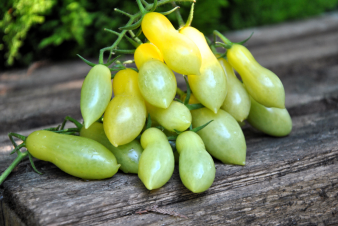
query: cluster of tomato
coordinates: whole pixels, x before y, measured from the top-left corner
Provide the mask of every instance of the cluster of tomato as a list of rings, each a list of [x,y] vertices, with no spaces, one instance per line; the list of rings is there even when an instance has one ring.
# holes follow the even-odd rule
[[[84,81],[81,98],[81,109],[84,120],[85,130],[90,130],[92,126],[99,127],[98,119],[104,114],[103,123],[99,132],[106,135],[108,144],[115,155],[120,155],[118,149],[128,147],[123,161],[117,161],[126,172],[138,173],[139,178],[149,190],[161,187],[171,178],[174,169],[175,157],[167,137],[176,134],[176,146],[180,177],[184,185],[190,190],[197,193],[207,190],[213,182],[215,175],[215,169],[213,157],[229,164],[245,165],[246,145],[244,136],[239,123],[246,119],[257,129],[274,136],[284,136],[291,132],[292,123],[289,115],[284,106],[285,97],[283,85],[275,74],[259,65],[245,47],[239,44],[228,43],[227,60],[214,54],[208,44],[203,34],[191,26],[186,26],[177,31],[166,17],[159,13],[152,12],[146,14],[142,20],[142,31],[150,43],[139,44],[133,57],[139,72],[127,68],[120,71],[115,75],[112,86],[110,82],[110,71],[106,66],[100,65],[94,66]],[[176,78],[173,71],[188,77],[188,84],[192,92],[189,96],[177,90]],[[148,113],[155,128],[145,128],[146,120]],[[235,76],[233,68],[241,75],[244,84]],[[196,133],[191,129],[201,127],[211,121],[212,122]],[[177,93],[181,94],[181,100],[174,100]],[[136,139],[141,134],[141,147]],[[133,163],[137,162],[135,157],[139,157],[138,168]],[[133,153],[128,160],[128,148]],[[114,98],[110,100],[112,90],[114,90]],[[133,171],[126,168],[133,165]],[[162,130],[155,126],[160,125]]]
[[[213,157],[227,164],[245,165],[246,155],[246,142],[240,125],[246,119],[255,128],[273,136],[285,136],[291,132],[292,122],[284,104],[285,96],[283,85],[275,74],[259,65],[248,50],[241,44],[232,43],[215,30],[215,34],[225,42],[219,45],[227,48],[226,59],[216,53],[214,47],[210,47],[203,34],[191,26],[184,26],[177,31],[164,15],[154,12],[148,12],[142,19],[141,28],[149,43],[140,44],[135,50],[134,59],[138,70],[127,68],[121,70],[115,75],[112,84],[110,68],[102,64],[95,65],[90,71],[84,81],[81,92],[81,111],[84,121],[83,125],[73,120],[78,130],[35,131],[24,140],[30,155],[39,159],[52,162],[69,174],[86,179],[101,179],[111,177],[120,169],[126,173],[137,173],[140,179],[149,190],[160,188],[170,179],[174,171],[175,161],[179,163],[179,174],[184,185],[194,193],[204,192],[212,185],[216,172]],[[183,75],[187,82],[188,92],[184,93],[179,89],[173,71]],[[73,136],[59,133],[70,133],[78,131],[80,136]],[[234,73],[234,69],[240,74],[243,84]],[[69,151],[69,146],[72,146],[78,150]],[[178,94],[180,99],[174,98]]]

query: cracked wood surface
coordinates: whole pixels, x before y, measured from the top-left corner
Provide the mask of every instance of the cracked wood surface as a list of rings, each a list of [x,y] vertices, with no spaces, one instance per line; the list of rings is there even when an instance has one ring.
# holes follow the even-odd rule
[[[259,36],[247,45],[258,61],[275,72],[282,79],[286,92],[286,104],[293,121],[293,131],[288,137],[276,138],[264,135],[247,126],[243,128],[247,144],[247,163],[245,167],[225,165],[216,160],[216,178],[210,189],[200,194],[193,194],[183,186],[178,175],[177,166],[173,176],[165,186],[154,191],[148,191],[143,185],[136,175],[128,175],[120,172],[110,179],[98,181],[86,181],[67,175],[52,164],[36,160],[36,166],[46,173],[41,176],[33,172],[27,160],[21,163],[8,178],[2,186],[1,221],[3,225],[191,225],[221,225],[338,225],[338,219],[338,63],[338,50],[336,42],[338,38],[338,14],[330,14],[319,18],[255,29]],[[51,64],[38,69],[28,77],[25,70],[8,71],[0,74],[0,169],[7,167],[14,157],[8,155],[12,148],[5,133],[13,131],[27,135],[34,130],[60,123],[67,114],[80,119],[79,101],[81,84],[89,67],[80,61],[66,63]],[[155,205],[164,210],[181,214],[188,217],[187,219],[152,212],[141,214],[135,214],[141,210],[148,209]],[[250,29],[228,35],[233,40],[242,39],[243,34],[250,33]],[[184,81],[178,76],[178,85],[184,88]],[[258,41],[264,35],[263,41]],[[289,31],[289,36],[284,34]]]

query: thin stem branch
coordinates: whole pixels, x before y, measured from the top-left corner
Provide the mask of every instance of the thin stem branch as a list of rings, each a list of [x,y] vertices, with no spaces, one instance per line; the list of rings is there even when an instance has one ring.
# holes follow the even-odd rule
[[[220,31],[215,30],[214,29],[213,34],[217,36],[227,45],[233,46],[232,45],[233,43],[219,32]]]
[[[4,171],[0,177],[0,186],[8,176],[13,170],[22,160],[28,156],[28,152],[21,153],[23,152],[19,151],[17,152],[17,156],[16,158],[8,168]]]
[[[141,1],[142,0],[136,0],[137,3],[140,11],[143,15],[144,14],[146,13],[146,10],[143,5]]]
[[[180,10],[176,10],[175,14],[178,21],[179,27],[184,27],[185,25],[185,24],[181,15],[179,11]],[[176,3],[174,2],[171,3],[173,7],[177,7]]]
[[[194,9],[194,2],[191,6],[191,9],[187,20],[185,26],[188,27],[191,25],[193,19]]]
[[[115,8],[114,11],[118,12],[126,16],[130,17],[134,16],[132,15],[117,8]]]
[[[131,30],[128,31],[131,36],[131,38],[135,40],[137,43],[142,44],[144,43],[139,39],[139,38],[135,36],[134,32]]]

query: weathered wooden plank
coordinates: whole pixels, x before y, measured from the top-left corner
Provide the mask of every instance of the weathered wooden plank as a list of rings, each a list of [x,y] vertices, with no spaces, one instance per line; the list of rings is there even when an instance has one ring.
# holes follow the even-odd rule
[[[292,189],[294,185],[299,186],[304,186],[308,183],[313,183],[318,176],[326,173],[332,168],[331,174],[334,181],[338,179],[338,142],[336,138],[338,133],[338,110],[334,110],[302,116],[294,117],[294,129],[290,136],[280,139],[259,135],[249,129],[245,131],[248,146],[247,159],[247,165],[243,167],[237,166],[232,166],[216,163],[217,170],[215,182],[209,190],[201,194],[193,194],[183,187],[176,171],[170,181],[162,188],[155,191],[147,191],[136,175],[126,175],[119,173],[109,180],[85,182],[72,177],[55,168],[52,164],[38,162],[38,166],[46,173],[42,176],[35,174],[28,165],[23,164],[18,169],[4,184],[4,200],[13,210],[22,214],[22,220],[30,225],[63,224],[76,224],[83,225],[105,223],[113,224],[118,223],[124,224],[125,216],[133,215],[136,211],[154,204],[165,206],[177,205],[182,209],[188,209],[183,214],[194,220],[179,220],[185,223],[194,225],[205,216],[209,223],[231,222],[235,223],[238,215],[242,212],[245,205],[238,209],[232,209],[233,214],[218,215],[216,210],[224,205],[224,211],[232,205],[226,207],[229,202],[239,203],[241,199],[252,197],[252,206],[264,196],[263,190],[267,192],[271,190],[271,199],[275,196],[273,192],[277,185]],[[267,202],[270,206],[266,207],[261,205],[249,207],[265,213],[270,208],[276,208],[273,203]],[[334,201],[334,188],[326,204],[331,208]],[[177,218],[166,217],[168,222],[177,223]],[[324,165],[331,165],[321,171],[316,169]],[[214,212],[218,218],[210,218],[210,212]],[[255,202],[252,192],[257,192],[257,199]],[[273,182],[268,190],[265,184]],[[315,214],[318,209],[314,208],[310,214]],[[289,215],[295,217],[301,213],[294,216],[290,210]],[[317,171],[314,175],[307,173]],[[317,186],[323,185],[319,181]],[[213,204],[220,207],[214,208]],[[301,204],[298,208],[303,208]],[[225,221],[229,217],[229,222]],[[255,187],[259,187],[262,191]]]

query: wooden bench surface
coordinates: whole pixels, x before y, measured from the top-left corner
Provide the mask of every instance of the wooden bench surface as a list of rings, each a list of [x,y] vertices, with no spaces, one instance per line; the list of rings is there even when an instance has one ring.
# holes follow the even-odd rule
[[[286,93],[286,105],[292,117],[293,123],[293,131],[288,137],[279,138],[267,136],[247,126],[243,129],[247,144],[247,166],[225,165],[216,160],[216,178],[210,189],[200,194],[193,194],[181,184],[177,169],[168,183],[162,188],[149,192],[135,174],[131,175],[120,172],[110,179],[95,181],[86,181],[70,176],[58,169],[52,164],[36,160],[36,167],[45,173],[41,176],[35,173],[27,160],[23,161],[4,182],[1,188],[1,205],[0,224],[5,225],[208,225],[334,225],[338,225],[338,49],[338,12],[311,19],[235,32],[227,35],[233,41],[243,40],[254,30],[254,35],[247,45],[259,63],[272,70],[282,79]],[[29,76],[24,69],[0,72],[0,171],[4,170],[16,156],[8,155],[13,149],[6,134],[11,131],[26,135],[35,130],[52,126],[61,123],[64,117],[68,115],[80,119],[80,90],[84,78],[90,68],[80,60],[70,62],[52,63],[37,69]],[[178,85],[185,90],[184,80],[178,76]],[[166,215],[162,213],[181,214],[188,218]],[[150,212],[141,214],[135,213],[146,208]]]

